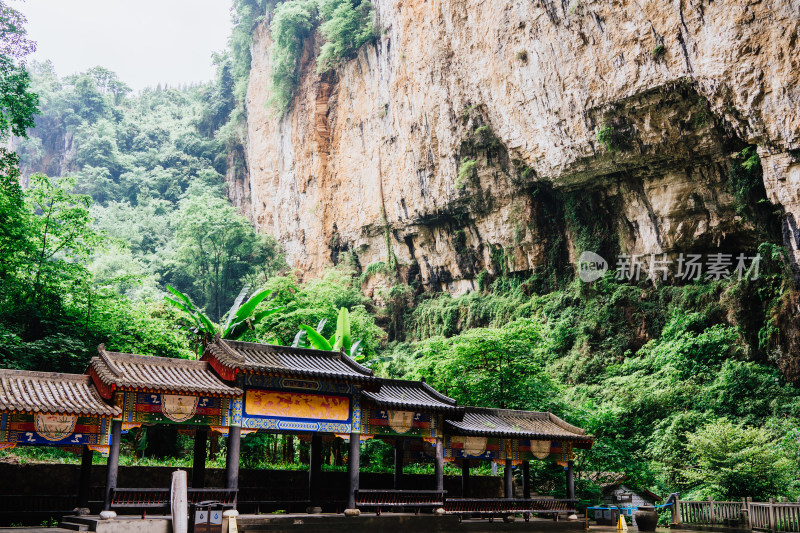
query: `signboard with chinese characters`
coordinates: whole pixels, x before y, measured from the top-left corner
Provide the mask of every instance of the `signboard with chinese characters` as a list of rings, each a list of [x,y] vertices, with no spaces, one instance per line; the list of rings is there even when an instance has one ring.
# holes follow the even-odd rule
[[[109,419],[102,417],[37,413],[3,413],[0,417],[0,444],[21,445],[80,446],[84,445],[107,446],[109,442]]]
[[[149,393],[127,391],[118,393],[115,397],[115,403],[123,409],[122,420],[125,425],[131,426],[146,423],[180,424],[210,426],[227,426],[229,422],[230,410],[230,399],[226,398],[173,394]]]
[[[275,431],[319,432],[332,433],[350,433],[353,427],[359,427],[361,416],[358,390],[349,385],[317,381],[246,375],[239,385],[245,390],[244,399],[237,407],[242,410],[240,414],[234,411],[233,417],[234,423],[239,420],[243,429],[261,429]]]

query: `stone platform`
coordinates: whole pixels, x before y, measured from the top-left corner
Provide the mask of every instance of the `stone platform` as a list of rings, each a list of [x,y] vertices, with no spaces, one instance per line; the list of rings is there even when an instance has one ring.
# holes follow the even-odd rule
[[[429,514],[382,513],[379,517],[373,513],[365,513],[358,517],[349,518],[339,514],[280,514],[240,515],[237,520],[238,531],[243,533],[258,532],[323,532],[372,533],[376,531],[383,533],[404,533],[493,532],[522,531],[548,533],[584,531],[584,521],[556,521],[543,519],[533,519],[528,523],[518,517],[515,522],[505,522],[501,519],[472,519],[460,521],[458,517],[453,515],[440,516]],[[94,531],[102,533],[172,533],[170,516],[130,516],[124,515],[109,521],[100,520],[98,516],[74,517],[65,517],[60,528],[50,528],[42,531],[54,532],[75,531]],[[40,532],[37,528],[0,529],[0,533],[24,531],[28,533]],[[222,529],[227,533],[227,522]]]

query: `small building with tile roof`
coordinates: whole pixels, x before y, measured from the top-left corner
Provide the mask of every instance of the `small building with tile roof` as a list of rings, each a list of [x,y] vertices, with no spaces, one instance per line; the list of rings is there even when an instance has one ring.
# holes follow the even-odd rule
[[[370,369],[361,365],[340,351],[330,351],[228,340],[217,337],[205,350],[203,360],[209,361],[221,377],[232,382],[238,374],[252,374],[304,379],[308,378],[356,384],[377,384],[378,380]]]
[[[259,430],[283,432],[343,434],[358,433],[361,427],[361,396],[363,390],[379,390],[380,380],[368,369],[341,352],[320,350],[227,340],[218,337],[205,348],[203,357],[223,379],[235,382],[245,393],[233,416],[234,423],[240,423],[243,430]]]
[[[88,372],[101,395],[123,410],[121,416],[124,430],[144,424],[160,423],[210,427],[224,433],[229,423],[232,402],[238,401],[242,393],[241,389],[226,383],[216,375],[208,362],[147,356],[107,351],[101,344],[98,348],[98,355],[91,360]]]
[[[445,420],[445,432],[448,436],[446,444],[446,453],[448,457],[517,461],[533,459],[543,459],[554,456],[559,463],[566,465],[572,458],[572,448],[591,448],[594,438],[587,435],[584,430],[570,424],[550,412],[543,412],[467,407],[462,420],[449,419]]]
[[[380,388],[376,391],[363,391],[362,396],[362,434],[366,436],[399,437],[420,437],[429,440],[442,436],[444,417],[461,420],[465,411],[464,407],[458,406],[456,401],[438,392],[425,382],[394,379],[380,379]]]
[[[106,453],[109,442],[109,427],[111,418],[120,416],[121,409],[104,401],[93,385],[90,376],[69,374],[1,369],[0,374],[0,448],[9,448],[19,445],[39,445],[76,447],[89,446]]]

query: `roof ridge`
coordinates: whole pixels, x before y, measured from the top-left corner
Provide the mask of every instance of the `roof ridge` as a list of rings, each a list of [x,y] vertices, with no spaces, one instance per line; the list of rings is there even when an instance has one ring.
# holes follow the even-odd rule
[[[305,348],[290,346],[275,345],[266,343],[257,343],[242,341],[224,341],[224,343],[230,343],[234,346],[228,346],[233,352],[233,347],[237,344],[272,353],[278,353],[282,351],[286,351],[335,359],[339,359],[356,371],[367,376],[374,376],[373,371],[357,362],[342,351],[328,350],[322,350],[311,348]],[[237,353],[234,357],[241,358]]]
[[[457,406],[457,401],[450,397],[445,395],[434,388],[425,381],[424,380],[420,382],[424,388],[429,392],[435,397],[446,403],[451,403],[453,406]]]
[[[552,413],[553,412],[548,411],[549,419],[554,423],[563,429],[582,435],[586,434],[585,430],[570,424]]]
[[[238,341],[226,341],[222,339],[221,335],[217,334],[215,337],[213,344],[218,345],[230,356],[239,361],[243,363],[246,361],[246,356],[235,351],[227,342],[240,342]]]
[[[106,351],[105,344],[101,343],[98,347],[98,351],[100,359],[101,359],[115,376],[120,377],[122,374],[121,370],[111,360],[109,352]]]
[[[292,346],[277,345],[268,343],[261,343],[233,340],[225,340],[226,343],[243,345],[251,347],[260,348],[266,351],[275,352],[282,350],[289,350],[304,353],[310,353],[322,355],[331,358],[339,358],[340,352],[332,350],[321,350],[313,348],[307,348]]]
[[[150,364],[177,367],[185,366],[200,367],[206,368],[209,364],[205,361],[188,359],[172,358],[127,353],[123,352],[106,352],[116,358],[123,360],[132,360],[146,362]],[[121,376],[125,373],[118,369],[117,376]]]
[[[347,355],[344,351],[340,351],[339,354],[340,359],[357,371],[368,376],[374,376],[373,370],[357,362],[352,358]]]
[[[419,380],[407,380],[396,378],[379,378],[381,382],[393,385],[414,385],[429,393],[435,398],[445,403],[449,403],[457,407],[457,401],[434,388],[423,379]]]
[[[27,377],[54,380],[67,380],[77,382],[87,382],[91,380],[91,377],[85,374],[61,373],[57,372],[37,371],[10,369],[0,369],[0,377]]]
[[[471,406],[465,406],[468,412],[472,412],[490,414],[501,417],[504,416],[518,416],[532,418],[531,415],[537,415],[536,419],[547,419],[550,412],[533,411],[517,410]]]

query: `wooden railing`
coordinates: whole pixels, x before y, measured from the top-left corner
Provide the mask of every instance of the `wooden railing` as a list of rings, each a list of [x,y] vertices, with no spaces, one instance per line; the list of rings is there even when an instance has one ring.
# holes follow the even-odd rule
[[[800,502],[795,503],[770,501],[769,503],[749,503],[750,524],[751,528],[755,530],[778,532],[796,533],[800,532]]]
[[[688,501],[675,498],[675,511],[673,515],[673,520],[676,524],[706,526],[724,526],[776,533],[800,533],[800,502],[776,502],[773,498],[768,502],[753,502],[747,498],[737,502],[702,501]]]
[[[682,523],[698,525],[729,525],[742,519],[743,502],[739,501],[729,502],[731,501],[690,501],[678,500],[678,507]]]

